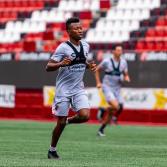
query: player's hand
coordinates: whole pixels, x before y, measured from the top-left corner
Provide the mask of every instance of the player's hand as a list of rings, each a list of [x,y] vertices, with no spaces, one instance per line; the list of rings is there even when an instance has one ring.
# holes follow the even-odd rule
[[[95,72],[97,67],[97,66],[94,62],[94,61],[90,63],[89,62],[88,66],[91,71]]]
[[[129,82],[130,82],[130,78],[127,76],[125,76],[124,79],[124,81]]]
[[[98,88],[98,89],[102,87],[102,84],[101,83],[97,83],[96,87]]]
[[[61,61],[61,66],[66,66],[70,64],[71,64],[71,62],[72,60],[66,57]]]

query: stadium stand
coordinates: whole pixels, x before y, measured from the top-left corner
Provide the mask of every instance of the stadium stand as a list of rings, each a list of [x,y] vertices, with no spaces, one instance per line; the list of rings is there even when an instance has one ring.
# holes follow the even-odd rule
[[[119,1],[117,6],[111,8],[111,4],[109,0],[82,0],[78,1],[74,0],[40,0],[36,1],[32,0],[9,0],[0,2],[0,11],[1,23],[5,23],[5,27],[0,29],[0,47],[1,45],[0,53],[11,52],[24,52],[22,51],[31,52],[40,51],[51,52],[61,42],[67,39],[64,22],[69,17],[74,16],[78,16],[83,20],[83,24],[86,31],[85,36],[86,40],[90,43],[93,49],[110,49],[114,43],[123,43],[126,50],[130,50],[135,49],[140,52],[145,50],[149,50],[153,49],[157,51],[160,50],[167,50],[167,45],[166,38],[167,32],[166,28],[167,20],[167,9],[165,0],[135,0]],[[156,40],[152,40],[156,35]],[[5,5],[5,10],[2,9]]]

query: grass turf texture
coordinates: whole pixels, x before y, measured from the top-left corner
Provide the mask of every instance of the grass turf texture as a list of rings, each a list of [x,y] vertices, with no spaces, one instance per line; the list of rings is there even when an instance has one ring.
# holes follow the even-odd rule
[[[69,125],[65,130],[58,146],[58,152],[62,159],[60,160],[48,160],[47,155],[48,147],[50,142],[50,138],[54,123],[27,122],[5,121],[0,121],[0,166],[5,166],[9,167],[37,166],[72,167],[167,167],[167,128],[163,127],[116,126],[107,127],[106,132],[107,136],[103,138],[96,137],[96,134],[98,127],[97,125],[90,125],[86,124],[78,125]]]

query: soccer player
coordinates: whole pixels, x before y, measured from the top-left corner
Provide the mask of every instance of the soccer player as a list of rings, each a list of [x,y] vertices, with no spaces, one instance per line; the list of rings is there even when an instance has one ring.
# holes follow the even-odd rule
[[[46,67],[46,71],[54,71],[59,69],[58,75],[56,81],[56,93],[54,101],[52,108],[52,112],[57,118],[57,124],[54,129],[52,135],[51,144],[48,153],[48,159],[60,159],[56,149],[57,144],[60,137],[66,125],[66,124],[79,123],[83,123],[89,120],[89,104],[87,95],[84,89],[83,78],[85,71],[86,67],[93,71],[97,70],[96,69],[96,65],[93,61],[88,63],[87,59],[89,50],[89,44],[82,40],[81,41],[83,34],[83,30],[82,25],[79,19],[74,17],[75,18],[69,18],[66,22],[66,29],[69,36],[69,40],[60,44],[54,53],[51,57]],[[70,105],[77,114],[69,118],[68,115]]]
[[[95,75],[96,80],[97,88],[101,88],[102,87],[106,100],[110,106],[110,111],[108,115],[108,119],[106,119],[103,121],[101,126],[98,131],[98,135],[101,136],[105,136],[104,131],[105,128],[108,123],[109,123],[112,116],[112,113],[116,113],[117,115],[117,112],[121,112],[123,108],[123,103],[122,98],[120,95],[120,90],[122,82],[123,81],[125,81],[130,82],[130,78],[128,72],[128,68],[127,63],[125,59],[121,57],[123,50],[122,46],[120,45],[115,45],[114,47],[113,54],[111,58],[107,58],[102,61],[97,67]],[[102,84],[101,83],[99,74],[99,70],[103,69],[105,73]]]

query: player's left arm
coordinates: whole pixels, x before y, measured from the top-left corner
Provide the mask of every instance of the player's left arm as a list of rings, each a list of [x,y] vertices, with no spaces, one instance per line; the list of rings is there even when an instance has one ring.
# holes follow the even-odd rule
[[[128,71],[124,71],[123,76],[124,74],[124,81],[129,82],[131,81],[130,78]]]
[[[87,62],[86,61],[87,69],[88,67],[91,71],[95,72],[97,67],[96,63],[93,61],[89,63]]]
[[[128,71],[128,65],[125,59],[125,64],[123,74],[125,83],[126,82],[130,82],[131,81]]]
[[[93,56],[89,56],[90,47],[88,43],[84,41],[83,42],[87,49],[87,51],[86,64],[87,68],[94,72],[96,71],[97,66],[93,59]]]

